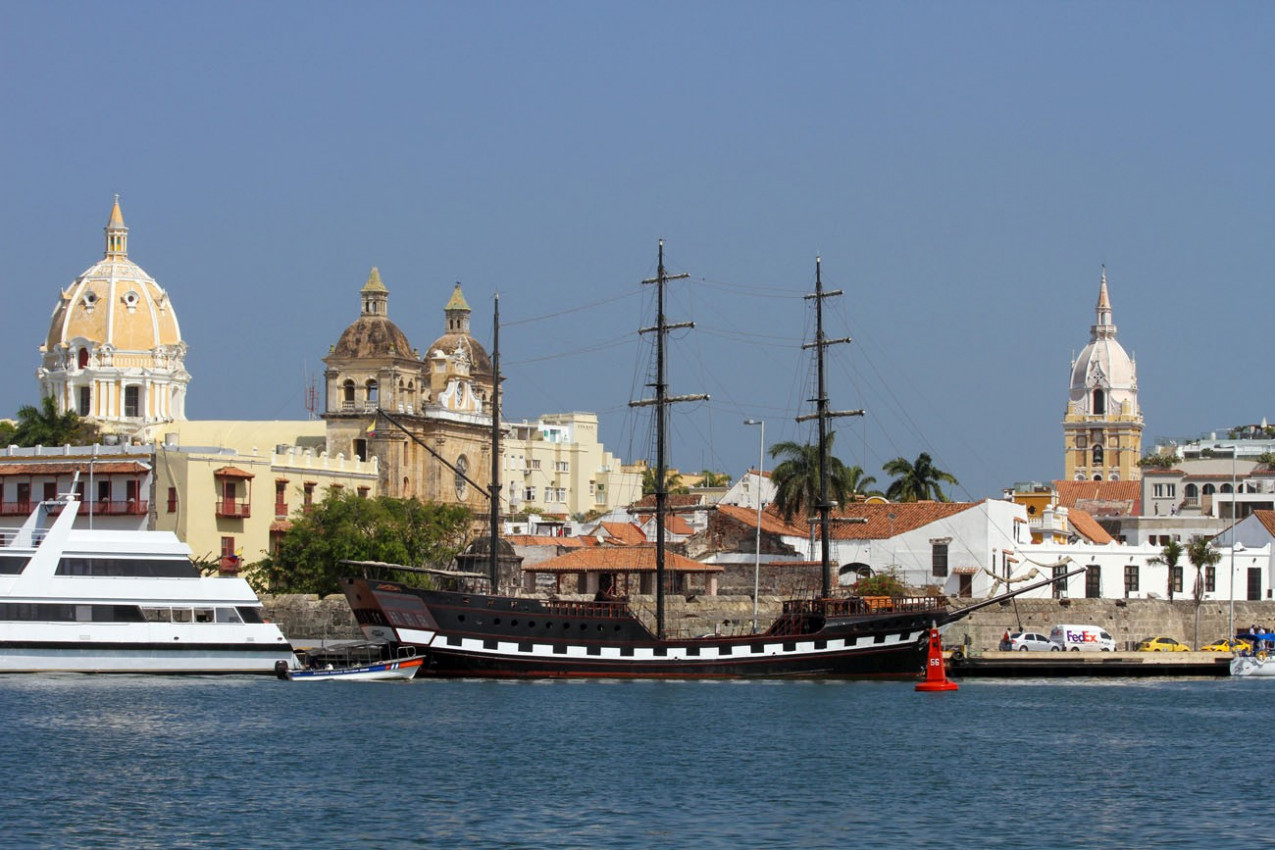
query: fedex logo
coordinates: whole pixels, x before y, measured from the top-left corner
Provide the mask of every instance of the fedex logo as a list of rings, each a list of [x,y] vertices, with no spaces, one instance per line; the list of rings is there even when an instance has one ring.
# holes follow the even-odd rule
[[[1065,639],[1067,643],[1095,643],[1099,640],[1097,634],[1088,630],[1080,631],[1067,630],[1065,634]]]

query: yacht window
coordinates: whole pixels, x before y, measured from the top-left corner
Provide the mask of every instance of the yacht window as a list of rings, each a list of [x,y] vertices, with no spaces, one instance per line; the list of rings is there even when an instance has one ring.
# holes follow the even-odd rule
[[[171,622],[172,618],[172,610],[166,607],[164,608],[144,608],[143,613],[147,621],[154,622]]]
[[[242,619],[234,608],[219,607],[215,610],[216,618],[216,622],[221,623],[243,623]]]
[[[173,622],[182,623],[188,623],[192,621],[192,613],[191,609],[185,608],[172,608],[172,616]]]
[[[21,574],[29,560],[28,556],[24,555],[19,555],[5,554],[0,556],[0,575],[16,575]]]
[[[163,560],[135,558],[102,558],[62,557],[56,571],[56,575],[90,577],[193,578],[198,576],[198,572],[188,559],[167,559]]]
[[[263,622],[260,609],[252,607],[238,607],[236,610],[242,619],[243,623],[258,624]]]
[[[196,608],[194,611],[194,621],[198,623],[210,623],[214,622],[214,610],[207,608]]]

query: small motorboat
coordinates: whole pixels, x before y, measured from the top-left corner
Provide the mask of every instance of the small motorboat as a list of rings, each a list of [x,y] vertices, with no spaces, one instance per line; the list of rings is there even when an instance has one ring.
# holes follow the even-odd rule
[[[396,658],[383,658],[387,645],[376,643],[359,643],[330,647],[321,647],[299,652],[294,666],[282,661],[276,664],[276,675],[280,680],[303,681],[388,681],[412,679],[423,665],[424,656],[416,654],[415,646],[400,647]]]

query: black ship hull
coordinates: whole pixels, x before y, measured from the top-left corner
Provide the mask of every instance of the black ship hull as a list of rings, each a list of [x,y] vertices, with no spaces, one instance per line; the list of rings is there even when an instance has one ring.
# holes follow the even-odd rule
[[[562,602],[414,588],[397,582],[347,579],[342,585],[360,626],[369,638],[414,646],[427,657],[419,676],[509,678],[915,678],[923,671],[930,628],[948,619],[938,600],[914,600],[903,608],[870,609],[860,600],[823,600],[828,604],[797,603],[764,634],[663,640],[653,636],[626,604],[615,602]]]

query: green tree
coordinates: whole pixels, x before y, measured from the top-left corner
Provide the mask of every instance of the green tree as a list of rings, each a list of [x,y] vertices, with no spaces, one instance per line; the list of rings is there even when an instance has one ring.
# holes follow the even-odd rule
[[[22,447],[43,446],[86,445],[98,441],[98,430],[94,424],[81,419],[73,409],[59,414],[56,400],[52,395],[43,399],[40,407],[27,405],[20,408],[17,415],[17,425],[12,435],[12,443]]]
[[[1201,535],[1194,535],[1186,547],[1186,554],[1189,561],[1196,568],[1197,572],[1193,594],[1195,602],[1195,622],[1194,649],[1199,649],[1199,611],[1205,588],[1204,573],[1206,568],[1215,566],[1221,559],[1221,555],[1213,545],[1208,537]]]
[[[1221,554],[1213,545],[1210,538],[1203,535],[1194,535],[1186,546],[1186,555],[1190,563],[1196,568],[1197,572],[1193,594],[1196,602],[1200,602],[1203,596],[1205,584],[1204,579],[1205,568],[1215,566],[1221,559]]]
[[[331,488],[322,501],[294,517],[292,527],[282,536],[274,553],[248,572],[259,589],[277,593],[310,593],[325,595],[339,591],[338,580],[352,571],[341,560],[377,561],[412,566],[447,564],[466,544],[472,515],[467,508],[383,496],[371,499]]]
[[[14,438],[17,426],[12,421],[6,420],[0,420],[0,447],[6,447],[10,445],[15,445]]]
[[[776,490],[774,504],[788,522],[798,514],[805,515],[818,505],[820,490],[819,448],[817,444],[802,444],[786,441],[773,445],[769,451],[772,458],[781,459],[770,473],[770,479]],[[865,477],[859,466],[848,466],[830,453],[836,434],[829,434],[827,440],[829,452],[828,461],[829,499],[838,504],[845,504],[855,494],[861,492],[860,488],[876,481],[869,476]]]
[[[1171,602],[1174,598],[1175,586],[1175,573],[1179,569],[1178,564],[1186,550],[1177,540],[1171,540],[1163,546],[1160,555],[1148,559],[1148,565],[1163,565],[1167,567],[1168,574],[1167,589],[1168,598]]]
[[[700,472],[702,479],[701,486],[706,487],[728,487],[731,482],[731,478],[728,474],[705,469]]]
[[[666,470],[665,484],[667,493],[685,494],[689,492],[689,487],[682,486],[680,473]],[[656,493],[656,467],[647,467],[643,473],[642,491],[643,495],[650,495]]]
[[[895,501],[904,502],[912,502],[930,499],[945,502],[950,501],[941,488],[942,483],[958,485],[958,481],[953,475],[937,468],[933,463],[929,454],[922,452],[913,464],[901,456],[884,464],[883,470],[895,478],[886,491],[887,497]]]
[[[853,594],[859,596],[878,596],[901,597],[909,595],[909,590],[894,571],[890,570],[860,579],[853,587]]]

